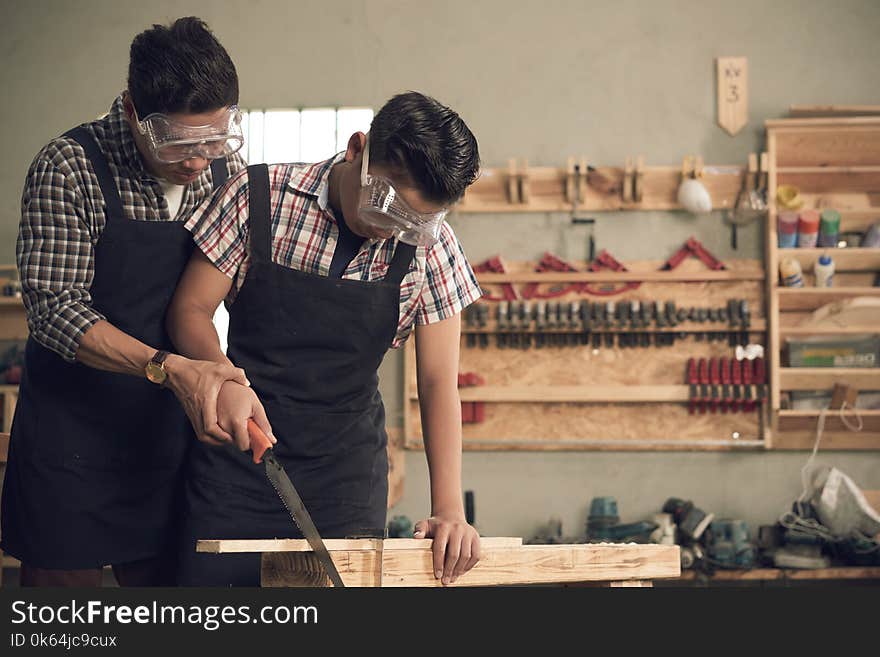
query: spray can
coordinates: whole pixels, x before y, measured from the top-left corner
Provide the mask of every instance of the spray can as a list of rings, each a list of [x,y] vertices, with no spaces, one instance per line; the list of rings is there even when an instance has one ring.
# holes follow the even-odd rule
[[[830,209],[824,209],[820,216],[820,222],[818,242],[818,246],[825,247],[836,247],[838,239],[840,227],[840,215],[836,210]]]
[[[794,248],[797,244],[798,222],[798,216],[797,212],[785,211],[779,213],[777,220],[778,248]]]
[[[835,267],[834,263],[831,257],[825,251],[817,260],[814,266],[815,284],[816,287],[832,287],[833,276]]]
[[[819,213],[814,210],[805,210],[800,213],[798,223],[798,247],[803,248],[812,248],[816,246],[819,228]]]
[[[780,260],[780,273],[784,287],[804,287],[802,271],[799,261],[794,258],[787,257]]]

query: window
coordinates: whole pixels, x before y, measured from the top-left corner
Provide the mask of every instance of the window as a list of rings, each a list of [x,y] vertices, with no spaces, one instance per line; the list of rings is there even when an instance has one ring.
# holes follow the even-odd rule
[[[245,140],[242,155],[248,163],[315,162],[326,159],[345,148],[349,138],[356,131],[368,132],[373,116],[373,110],[369,108],[307,108],[298,110],[285,109],[273,110],[253,110],[243,111],[243,129]]]
[[[305,108],[301,109],[255,110],[243,110],[242,125],[245,143],[240,152],[248,164],[292,162],[317,162],[328,158],[345,149],[349,138],[355,131],[368,132],[374,113],[371,108]],[[225,307],[222,303],[215,314],[214,319],[223,352],[226,353],[229,318]]]

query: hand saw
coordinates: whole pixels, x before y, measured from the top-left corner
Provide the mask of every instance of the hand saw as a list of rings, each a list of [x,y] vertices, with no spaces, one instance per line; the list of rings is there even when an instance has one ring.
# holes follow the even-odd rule
[[[342,580],[317,529],[314,524],[302,500],[285,471],[282,465],[273,452],[269,438],[250,417],[247,423],[254,463],[258,464],[262,461],[265,465],[267,477],[289,512],[294,522],[304,536],[322,564],[334,587],[344,587]]]

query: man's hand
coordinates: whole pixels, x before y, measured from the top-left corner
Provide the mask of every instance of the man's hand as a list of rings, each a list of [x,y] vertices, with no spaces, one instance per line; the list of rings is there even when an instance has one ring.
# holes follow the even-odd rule
[[[480,538],[475,528],[468,524],[462,516],[454,515],[447,517],[442,514],[437,514],[431,517],[416,523],[414,531],[414,538],[433,538],[433,563],[435,577],[445,585],[453,583],[463,574],[471,569],[480,560]]]
[[[173,391],[183,407],[200,441],[215,445],[229,442],[234,439],[218,424],[217,407],[218,396],[222,385],[229,380],[244,386],[250,385],[244,371],[231,365],[199,360],[192,360],[173,353],[166,358],[165,365],[168,376],[166,386]]]
[[[250,450],[250,438],[247,426],[248,419],[253,418],[256,423],[266,434],[273,444],[277,442],[273,434],[264,409],[253,389],[233,381],[227,381],[222,385],[217,401],[217,410],[218,422],[221,428],[232,434],[235,445],[242,451]]]

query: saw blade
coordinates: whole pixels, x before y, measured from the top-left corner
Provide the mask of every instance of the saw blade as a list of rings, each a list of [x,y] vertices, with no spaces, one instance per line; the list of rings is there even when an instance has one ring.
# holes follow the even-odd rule
[[[266,454],[264,460],[267,477],[290,514],[294,522],[304,536],[324,567],[334,587],[344,587],[342,580],[330,555],[301,498],[289,478],[283,467],[274,455]]]

